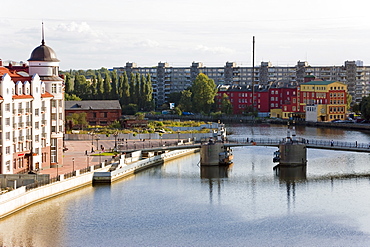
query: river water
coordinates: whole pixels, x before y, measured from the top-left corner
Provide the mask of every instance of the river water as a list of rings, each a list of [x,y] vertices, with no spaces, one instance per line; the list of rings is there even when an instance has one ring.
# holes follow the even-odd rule
[[[370,246],[370,155],[366,153],[359,153],[308,149],[308,167],[275,171],[272,160],[275,147],[234,147],[234,164],[226,169],[208,169],[199,167],[199,154],[191,155],[142,172],[136,175],[116,182],[110,186],[89,186],[30,207],[0,221],[0,245],[5,246],[186,246]],[[370,133],[346,130],[297,127],[297,135],[305,138],[347,141],[370,142]],[[281,138],[286,135],[286,126],[257,126],[235,125],[227,126],[231,133],[231,137],[244,138],[257,138],[262,137]]]

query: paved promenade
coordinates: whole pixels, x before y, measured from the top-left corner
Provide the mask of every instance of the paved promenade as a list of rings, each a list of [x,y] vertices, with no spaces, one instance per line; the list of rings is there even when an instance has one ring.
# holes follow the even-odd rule
[[[96,154],[103,151],[100,149],[96,150],[97,143],[94,139],[93,145],[91,140],[69,140],[65,140],[65,146],[69,149],[64,152],[63,162],[64,163],[57,168],[53,168],[45,169],[40,171],[41,174],[50,174],[51,178],[55,177],[59,174],[64,174],[72,172],[73,170],[77,170],[85,168],[89,166],[96,165],[103,161],[108,160],[108,161],[113,157],[109,156],[94,156],[91,154]],[[142,147],[154,146],[158,146],[162,145],[166,142],[167,145],[176,145],[178,139],[174,140],[146,140],[145,142],[136,140],[131,140],[125,141],[123,146],[129,150],[135,149],[139,149]],[[114,148],[115,142],[114,140],[99,140],[98,147],[104,146],[104,151],[106,152]],[[95,153],[91,153],[93,147]],[[87,150],[87,155],[85,154]]]

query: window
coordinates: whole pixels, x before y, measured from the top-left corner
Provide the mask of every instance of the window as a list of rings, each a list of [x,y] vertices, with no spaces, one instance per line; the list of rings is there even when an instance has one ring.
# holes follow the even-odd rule
[[[10,154],[10,146],[7,146],[6,149],[6,154]]]
[[[56,93],[57,91],[57,85],[56,84],[52,84],[52,91],[51,89],[52,93]]]
[[[35,109],[35,116],[39,116],[39,109],[37,109],[39,108]]]
[[[39,122],[35,122],[35,128],[38,129],[39,129]]]
[[[10,140],[10,132],[6,132],[6,140]]]
[[[5,105],[5,110],[6,112],[10,112],[10,104],[8,103],[6,104]]]
[[[6,126],[10,126],[10,118],[6,118],[5,120],[5,124]]]

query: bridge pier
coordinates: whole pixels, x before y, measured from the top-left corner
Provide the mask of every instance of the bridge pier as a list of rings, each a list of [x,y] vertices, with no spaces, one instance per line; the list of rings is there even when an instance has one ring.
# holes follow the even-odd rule
[[[279,145],[279,151],[275,152],[275,156],[273,160],[275,162],[279,162],[278,166],[297,166],[304,165],[304,167],[307,163],[307,150],[306,143],[304,139],[298,140],[296,137],[295,128],[293,125],[292,136],[290,136],[290,129],[288,124],[288,126],[287,137],[282,140]]]
[[[201,145],[200,152],[200,164],[203,165],[215,166],[220,165],[228,165],[232,163],[232,158],[231,150],[229,147],[225,147],[223,142],[212,142],[210,141],[209,143]]]

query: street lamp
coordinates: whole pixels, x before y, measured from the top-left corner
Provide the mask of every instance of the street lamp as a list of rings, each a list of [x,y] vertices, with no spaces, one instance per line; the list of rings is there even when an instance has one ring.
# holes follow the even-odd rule
[[[74,172],[75,168],[74,170],[75,160],[76,159],[72,158],[73,168],[72,172]]]
[[[115,144],[114,148],[115,150],[113,151],[117,151],[117,137],[119,134],[117,129],[114,134],[113,134],[115,138]]]
[[[100,136],[96,136],[97,146],[97,150],[99,150],[99,147],[98,142],[100,138],[98,137]]]

